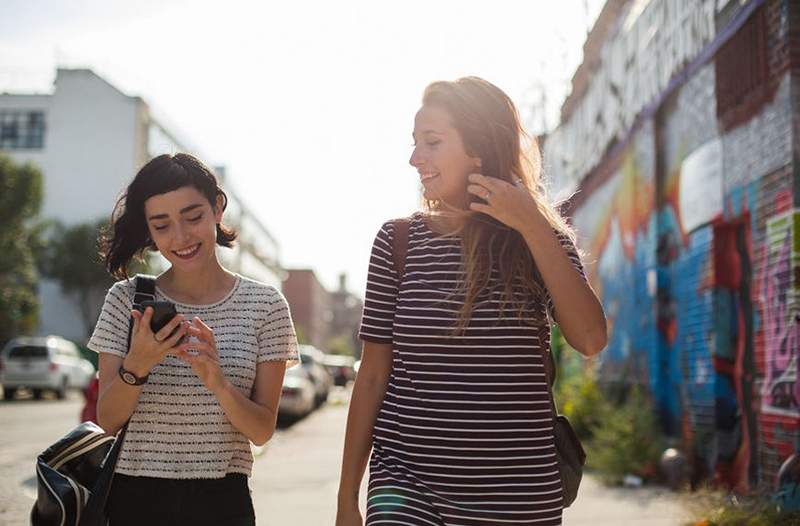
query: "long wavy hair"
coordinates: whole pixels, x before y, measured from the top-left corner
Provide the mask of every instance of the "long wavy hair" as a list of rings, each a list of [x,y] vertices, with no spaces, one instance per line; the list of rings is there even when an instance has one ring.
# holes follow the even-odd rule
[[[206,198],[213,208],[217,205],[217,200],[220,196],[223,210],[227,207],[227,196],[220,186],[213,172],[194,156],[184,153],[178,153],[173,155],[163,154],[152,159],[141,168],[117,202],[113,211],[109,228],[102,233],[100,239],[100,254],[110,274],[119,279],[127,278],[130,264],[135,259],[142,260],[146,250],[157,250],[156,245],[151,238],[145,217],[144,206],[146,200],[153,196],[170,192],[186,186],[194,187]],[[222,224],[216,224],[216,243],[221,246],[232,247],[238,233]]]
[[[537,141],[526,133],[521,124],[518,112],[511,99],[500,89],[486,80],[470,76],[451,81],[438,81],[428,85],[423,94],[422,105],[439,107],[449,114],[452,124],[461,136],[467,155],[481,159],[481,171],[483,175],[500,179],[512,184],[518,181],[530,192],[538,207],[553,229],[566,235],[574,241],[574,233],[548,197],[542,178],[541,156]],[[482,293],[488,289],[493,269],[497,269],[502,286],[499,292],[501,313],[510,310],[518,312],[521,316],[536,301],[544,298],[544,284],[528,247],[520,233],[485,214],[454,208],[438,200],[425,200],[424,207],[430,215],[460,217],[459,228],[444,235],[460,235],[462,242],[462,260],[463,280],[455,295],[464,298],[456,326],[456,332],[463,332]],[[475,199],[470,193],[464,201],[469,202]]]

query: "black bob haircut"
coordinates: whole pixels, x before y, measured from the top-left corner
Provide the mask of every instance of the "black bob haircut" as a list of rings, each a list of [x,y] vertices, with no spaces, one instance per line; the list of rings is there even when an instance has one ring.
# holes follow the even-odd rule
[[[142,259],[145,250],[157,250],[150,236],[144,212],[144,202],[151,197],[166,193],[188,186],[194,187],[207,198],[212,207],[216,206],[218,196],[222,197],[223,211],[227,206],[227,196],[220,186],[213,172],[194,156],[184,153],[171,155],[164,154],[154,158],[142,167],[117,202],[112,213],[110,226],[100,237],[100,254],[109,273],[119,279],[127,278],[130,264],[133,258]],[[232,247],[237,235],[236,231],[218,223],[216,241],[219,246]]]

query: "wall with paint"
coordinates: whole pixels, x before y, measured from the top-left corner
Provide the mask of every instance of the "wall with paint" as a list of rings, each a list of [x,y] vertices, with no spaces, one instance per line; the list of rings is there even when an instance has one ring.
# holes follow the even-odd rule
[[[601,298],[609,320],[609,345],[600,358],[599,376],[603,382],[643,382],[649,389],[666,432],[681,440],[692,461],[694,482],[711,479],[741,491],[758,486],[772,488],[780,464],[800,447],[800,387],[797,370],[800,337],[800,194],[794,181],[800,179],[800,7],[789,0],[722,2],[716,17],[717,36],[684,67],[657,98],[659,103],[643,110],[625,133],[606,146],[602,161],[578,178],[580,191],[569,207],[582,250],[588,255],[588,275]],[[569,149],[555,132],[544,148],[562,155]],[[619,11],[618,31],[624,31],[636,2]],[[600,59],[599,69],[620,67]],[[667,5],[669,0],[653,0],[649,6]],[[582,102],[569,100],[571,112]]]

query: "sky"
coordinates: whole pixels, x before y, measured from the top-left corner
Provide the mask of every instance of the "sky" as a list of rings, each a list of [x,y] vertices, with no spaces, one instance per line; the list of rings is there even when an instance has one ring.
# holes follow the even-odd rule
[[[281,263],[287,268],[313,268],[326,288],[336,288],[340,271],[348,274],[349,289],[363,294],[370,248],[383,221],[411,214],[420,204],[419,176],[407,162],[411,153],[413,120],[426,84],[476,74],[500,86],[516,103],[531,133],[557,125],[559,107],[571,88],[569,82],[582,57],[582,46],[588,30],[602,7],[603,0],[429,1],[380,2],[375,0],[274,2],[159,0],[120,1],[98,0],[3,0],[0,4],[0,91],[50,92],[57,67],[89,67],[125,93],[140,96],[193,146],[208,165],[226,165],[226,185],[236,192],[279,242]]]

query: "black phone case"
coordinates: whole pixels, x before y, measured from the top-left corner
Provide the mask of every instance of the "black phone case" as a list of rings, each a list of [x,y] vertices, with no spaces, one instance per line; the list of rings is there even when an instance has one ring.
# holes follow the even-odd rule
[[[168,301],[145,301],[141,303],[141,309],[142,311],[149,306],[153,308],[153,314],[150,325],[152,332],[156,333],[159,331],[177,315],[177,312],[174,304]]]

